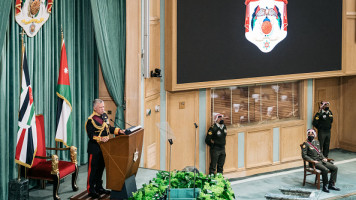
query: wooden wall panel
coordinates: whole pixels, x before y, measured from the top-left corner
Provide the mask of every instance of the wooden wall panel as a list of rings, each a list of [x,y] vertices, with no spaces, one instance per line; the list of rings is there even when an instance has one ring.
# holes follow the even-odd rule
[[[301,158],[301,150],[299,145],[302,144],[305,139],[306,139],[305,128],[304,124],[300,125],[292,126],[281,127],[280,132],[280,160],[281,162],[285,162],[295,160],[297,160]]]
[[[345,0],[344,3],[344,10],[343,27],[344,32],[343,35],[343,46],[344,44],[343,53],[343,59],[344,65],[343,63],[344,71],[348,74],[356,74],[356,57],[354,56],[356,53],[356,30],[355,32],[356,26],[356,4],[355,0]]]
[[[158,126],[156,125],[160,123],[160,112],[155,110],[155,106],[160,106],[160,77],[152,77],[144,79],[144,110],[145,114],[144,123],[145,132],[144,147],[144,167],[149,168],[156,169],[160,169],[160,131]],[[149,45],[149,69],[151,73],[156,68],[160,69],[160,4],[160,0],[150,0],[150,15],[149,26],[150,32]],[[147,115],[147,110],[151,110],[151,114]]]
[[[147,115],[148,114],[145,114],[144,123],[145,132],[144,139],[144,167],[154,169],[160,169],[160,132],[159,128],[157,124],[160,120],[160,113],[155,111],[155,106],[160,104],[160,99],[158,95],[156,97],[151,99],[145,103],[145,112],[148,108],[149,109],[151,110],[151,114]]]
[[[157,68],[160,69],[160,1],[158,0],[151,0],[150,3],[150,27],[149,25],[150,32],[150,36],[149,61],[149,65],[150,71],[154,71],[156,67]],[[160,78],[152,77],[151,78],[145,79],[145,98],[155,95],[160,93]]]
[[[273,160],[273,133],[272,129],[262,129],[262,130],[247,132],[246,136],[245,145],[246,145],[245,150],[245,154],[246,168],[250,168],[263,166],[272,164]]]
[[[226,173],[237,170],[238,166],[238,135],[236,134],[232,134],[228,133],[226,140],[226,158],[224,168],[224,172]]]
[[[199,91],[190,91],[186,92],[172,93],[167,93],[167,121],[173,131],[175,135],[174,143],[172,146],[172,162],[171,169],[182,170],[185,166],[194,166],[194,146],[196,149],[197,154],[196,157],[196,166],[200,165],[199,164],[199,158],[198,154],[199,146],[199,140],[197,136],[196,148],[194,142],[195,130],[194,123],[199,123]],[[166,158],[167,165],[167,169],[169,165],[169,157]],[[169,144],[167,144],[167,155],[169,155]]]
[[[341,98],[340,87],[340,78],[338,77],[334,77],[336,78],[316,79],[315,82],[314,109],[313,116],[314,118],[315,113],[319,111],[320,102],[323,101],[329,101],[330,103],[330,109],[333,113],[334,119],[332,126],[331,133],[330,148],[338,148],[339,146],[338,138],[339,130],[339,121],[343,119],[343,116],[341,116],[340,109]]]
[[[354,101],[355,98],[356,100],[356,76],[351,76],[353,77],[343,77],[342,80],[342,85],[341,87],[343,99],[342,104],[342,116],[341,125],[342,129],[341,130],[341,134],[339,135],[340,147],[340,148],[356,152],[356,145],[355,122],[355,118],[354,116],[356,112],[356,107]]]
[[[348,13],[352,12],[356,12],[356,1],[354,0],[346,0],[345,4],[346,6],[345,5],[346,9],[347,14]]]
[[[99,65],[99,99],[101,99],[104,101],[105,109],[106,113],[107,111],[108,117],[110,119],[115,120],[115,115],[117,107],[114,101],[110,95],[107,88],[106,84],[104,80],[100,64]],[[114,123],[109,120],[109,125],[114,126]],[[123,128],[122,126],[121,128]]]
[[[125,89],[126,110],[125,115],[125,120],[131,124],[135,125],[140,124],[140,107],[141,75],[141,16],[141,0],[126,0],[126,7],[127,10],[126,15],[126,52]]]

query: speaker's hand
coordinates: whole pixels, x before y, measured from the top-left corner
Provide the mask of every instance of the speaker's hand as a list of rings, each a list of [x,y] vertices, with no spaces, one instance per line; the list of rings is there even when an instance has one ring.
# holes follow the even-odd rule
[[[100,141],[101,139],[101,142],[107,142],[109,140],[109,136],[103,136],[105,137],[101,137]]]

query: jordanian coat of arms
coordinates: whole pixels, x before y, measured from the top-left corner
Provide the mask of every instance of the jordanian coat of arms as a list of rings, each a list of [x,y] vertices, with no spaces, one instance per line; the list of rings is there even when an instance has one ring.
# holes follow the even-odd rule
[[[287,28],[288,24],[287,17],[287,8],[288,0],[246,0],[245,3],[246,7],[245,28],[245,35],[248,41],[256,45],[262,52],[267,53],[273,50],[273,48],[287,36]]]
[[[53,3],[53,0],[16,0],[15,11],[15,18],[17,22],[25,31],[28,36],[31,37],[35,36],[44,23],[46,22],[50,15]]]

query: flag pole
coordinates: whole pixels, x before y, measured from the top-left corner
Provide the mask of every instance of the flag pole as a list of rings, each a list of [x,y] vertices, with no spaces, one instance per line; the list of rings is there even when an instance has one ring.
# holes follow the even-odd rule
[[[24,37],[25,33],[23,28],[22,27],[22,32],[20,33],[21,37],[21,53],[20,57],[21,55],[20,61],[21,59],[20,67],[21,65],[20,74],[20,83],[22,80],[22,73],[21,75],[22,71],[23,60],[24,46]],[[18,165],[18,177],[17,179],[19,183],[21,180],[21,166],[20,164],[16,164]],[[20,85],[20,89],[21,91],[21,87]]]
[[[62,47],[62,46],[64,38],[63,28],[61,24],[61,49]]]
[[[61,47],[60,51],[61,53],[62,47],[62,46],[64,38],[63,28],[61,24],[61,40],[60,49]],[[58,141],[56,141],[56,148],[58,148]],[[58,155],[57,152],[58,152],[56,149],[55,154]]]

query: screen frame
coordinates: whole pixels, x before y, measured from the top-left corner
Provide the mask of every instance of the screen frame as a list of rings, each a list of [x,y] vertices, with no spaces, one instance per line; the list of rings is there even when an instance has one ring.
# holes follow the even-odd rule
[[[345,66],[346,60],[345,54],[347,54],[346,44],[345,25],[347,19],[346,6],[346,0],[342,0],[343,4],[342,13],[342,50],[341,70],[317,72],[292,74],[246,78],[200,82],[186,83],[178,84],[177,79],[177,0],[170,0],[165,2],[165,89],[168,91],[178,91],[198,89],[229,86],[234,85],[243,85],[263,83],[288,81],[320,78],[351,75],[356,74],[356,70],[356,66]]]

